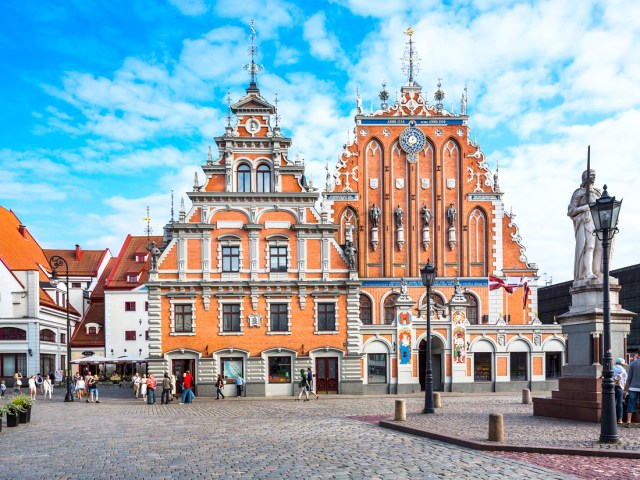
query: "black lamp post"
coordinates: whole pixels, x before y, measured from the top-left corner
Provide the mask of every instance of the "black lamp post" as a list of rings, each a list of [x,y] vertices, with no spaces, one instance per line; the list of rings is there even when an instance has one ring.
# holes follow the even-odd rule
[[[422,413],[428,414],[435,413],[433,393],[433,377],[431,355],[431,315],[430,306],[431,288],[435,282],[436,273],[436,269],[429,259],[426,265],[420,271],[423,285],[427,288],[427,321],[426,344],[426,357],[425,380],[425,405]]]
[[[613,379],[613,359],[611,349],[611,330],[610,307],[609,266],[610,244],[613,237],[618,231],[617,227],[618,217],[622,200],[616,201],[615,197],[610,197],[606,190],[608,186],[604,185],[604,190],[600,198],[589,205],[595,228],[595,232],[598,238],[602,242],[603,256],[603,339],[604,347],[602,381],[601,429],[599,441],[605,443],[616,443],[619,437],[616,423],[615,400],[615,383]]]
[[[65,267],[65,279],[67,292],[66,303],[66,332],[67,355],[66,358],[66,393],[64,401],[67,402],[73,402],[73,398],[71,390],[71,348],[70,344],[71,338],[71,329],[69,307],[69,273],[68,264],[65,259],[58,255],[54,255],[49,260],[49,264],[52,269],[52,274],[50,278],[50,285],[57,286],[60,281],[57,273],[57,269],[64,265]]]

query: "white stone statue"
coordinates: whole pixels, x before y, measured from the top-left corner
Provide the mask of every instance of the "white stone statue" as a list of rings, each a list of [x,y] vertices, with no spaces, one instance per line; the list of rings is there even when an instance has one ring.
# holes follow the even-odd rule
[[[574,191],[568,209],[568,213],[574,224],[575,241],[574,280],[594,279],[602,276],[602,243],[594,236],[595,227],[588,205],[600,198],[602,191],[594,186],[595,178],[595,172],[592,168],[588,176],[586,169],[582,175],[582,182],[580,188]],[[587,190],[587,181],[589,186]]]

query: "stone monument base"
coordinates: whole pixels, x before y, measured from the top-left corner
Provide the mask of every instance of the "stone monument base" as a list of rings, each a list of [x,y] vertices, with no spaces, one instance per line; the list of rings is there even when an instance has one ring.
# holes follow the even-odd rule
[[[540,398],[533,398],[533,416],[540,416],[587,422],[600,422],[601,414],[601,378],[587,377],[560,377],[559,382],[559,390],[552,392],[552,397]]]

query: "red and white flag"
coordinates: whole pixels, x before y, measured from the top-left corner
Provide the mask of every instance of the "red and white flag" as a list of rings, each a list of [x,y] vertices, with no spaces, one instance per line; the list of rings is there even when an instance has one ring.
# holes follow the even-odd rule
[[[523,310],[526,309],[528,298],[530,291],[529,283],[528,281],[524,281],[524,286],[523,305]]]
[[[506,290],[507,285],[502,279],[490,275],[489,278],[489,286],[490,290],[496,290],[500,288],[505,288]]]

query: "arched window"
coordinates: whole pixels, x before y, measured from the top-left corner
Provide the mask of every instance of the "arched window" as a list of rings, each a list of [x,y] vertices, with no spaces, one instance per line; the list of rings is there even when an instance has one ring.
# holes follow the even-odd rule
[[[271,192],[271,171],[269,166],[265,164],[261,164],[257,170],[257,192]]]
[[[392,325],[395,320],[397,315],[396,302],[399,296],[398,294],[392,294],[387,297],[384,302],[384,323],[387,325]]]
[[[4,327],[0,329],[0,340],[26,340],[26,331],[18,328],[10,327]]]
[[[238,167],[237,172],[237,192],[251,192],[251,170],[249,166],[245,164],[243,164]]]
[[[478,324],[478,305],[476,297],[468,293],[464,295],[466,299],[469,304],[466,309],[466,313],[467,319],[470,324]]]
[[[54,332],[52,330],[48,329],[42,329],[40,332],[40,341],[49,342],[55,342],[55,338],[56,336]]]
[[[365,295],[360,295],[360,309],[361,321],[363,325],[372,325],[372,307],[371,300]]]

